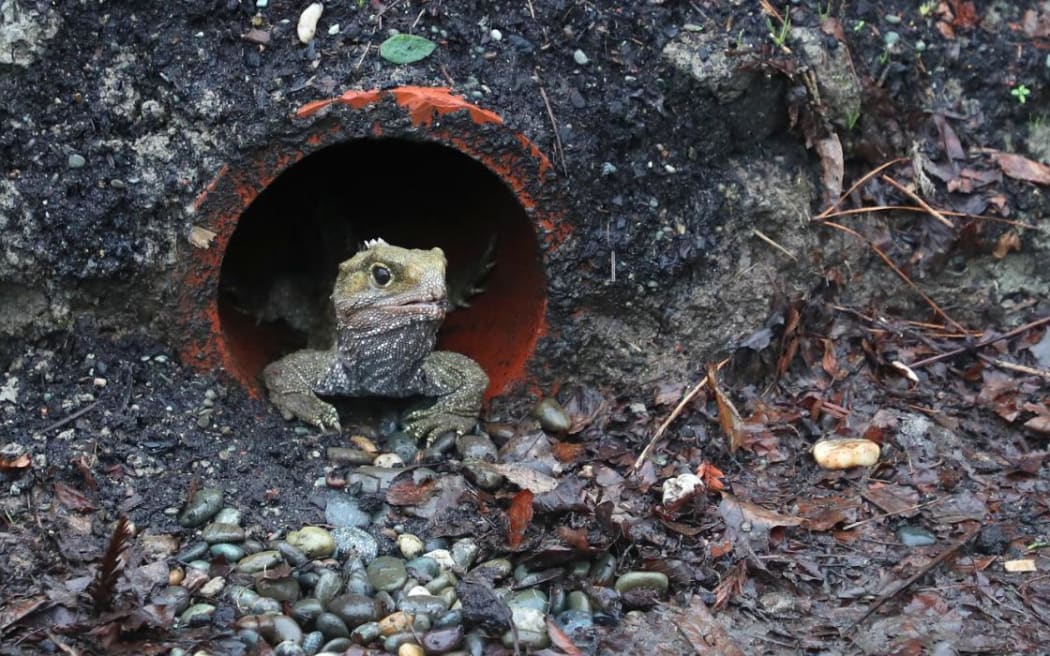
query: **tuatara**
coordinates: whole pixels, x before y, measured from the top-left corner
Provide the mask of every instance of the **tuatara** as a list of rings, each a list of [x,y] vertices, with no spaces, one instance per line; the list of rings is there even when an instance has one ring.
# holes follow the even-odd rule
[[[340,264],[332,295],[336,326],[334,343],[327,350],[298,350],[266,366],[263,375],[272,403],[283,412],[323,429],[339,429],[338,411],[318,396],[347,397],[427,397],[412,407],[403,416],[404,429],[419,438],[431,439],[447,431],[462,433],[471,430],[477,421],[488,379],[479,364],[459,353],[433,350],[437,333],[448,307],[445,273],[447,261],[440,247],[428,250],[406,249],[375,240],[366,243],[364,249]]]

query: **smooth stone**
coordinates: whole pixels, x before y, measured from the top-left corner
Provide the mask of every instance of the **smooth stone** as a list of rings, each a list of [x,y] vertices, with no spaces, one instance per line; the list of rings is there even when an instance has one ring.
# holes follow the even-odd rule
[[[242,517],[241,511],[233,507],[225,506],[214,516],[214,522],[216,523],[240,525]]]
[[[238,639],[246,645],[252,647],[258,644],[263,639],[256,631],[248,629],[241,629],[237,634]]]
[[[286,642],[292,642],[296,644],[301,644],[304,635],[298,624],[290,617],[278,614],[255,614],[242,617],[236,621],[235,626],[240,629],[250,629],[256,631],[271,644]]]
[[[434,616],[441,615],[450,608],[447,601],[441,597],[430,595],[419,595],[417,596],[405,597],[400,600],[397,605],[398,609],[411,614],[426,614]]]
[[[369,525],[371,521],[369,514],[361,510],[356,500],[343,493],[333,493],[328,498],[325,509],[326,523],[336,527],[354,527],[361,528]]]
[[[566,607],[567,595],[564,587],[555,583],[550,589],[547,611],[549,615],[555,615],[563,611]]]
[[[661,594],[667,591],[669,586],[669,581],[667,575],[660,572],[630,571],[620,576],[616,581],[614,586],[617,592],[622,594],[640,588],[652,589],[656,590]]]
[[[582,610],[568,609],[557,615],[556,620],[558,624],[566,634],[571,636],[573,632],[591,628],[594,624],[593,615],[588,611]]]
[[[78,169],[84,167],[86,164],[86,158],[80,154],[74,153],[68,156],[67,163],[68,167],[72,169]]]
[[[451,626],[451,627],[432,630],[423,634],[421,641],[421,645],[426,653],[441,654],[448,652],[459,647],[463,640],[464,630],[462,626]]]
[[[367,573],[364,569],[351,572],[346,578],[346,592],[351,593],[369,596],[373,596],[376,591],[368,579]]]
[[[325,643],[322,648],[322,652],[341,654],[351,648],[354,644],[351,639],[341,638],[337,638]],[[367,644],[367,642],[363,642],[362,644]]]
[[[210,544],[221,543],[239,543],[245,541],[245,530],[241,527],[235,524],[226,524],[213,522],[202,528],[202,538]]]
[[[323,603],[326,603],[338,595],[342,591],[343,582],[340,576],[335,572],[331,570],[323,570],[320,574],[317,581],[313,587],[313,595]]]
[[[548,600],[546,594],[541,590],[534,588],[514,592],[505,599],[507,605],[511,608],[531,608],[543,612],[547,612]]]
[[[571,426],[571,420],[568,414],[556,399],[549,397],[539,402],[532,412],[533,417],[537,419],[543,429],[548,432],[559,433],[564,433],[568,431]]]
[[[223,508],[223,491],[218,488],[202,488],[194,494],[180,515],[178,521],[181,526],[188,528],[199,526],[210,519]]]
[[[430,581],[440,575],[442,570],[440,564],[432,558],[425,556],[412,559],[405,563],[406,570],[415,578],[425,581]]]
[[[377,591],[374,596],[376,603],[378,604],[380,616],[385,616],[390,614],[397,610],[397,603],[391,594],[385,591]]]
[[[512,614],[512,622],[517,629],[517,640],[519,644],[530,649],[542,649],[549,645],[549,637],[546,625],[546,616],[544,612],[531,608],[517,607],[519,608],[511,608]],[[508,630],[503,635],[501,640],[504,646],[512,647],[516,644],[514,631]]]
[[[209,549],[208,543],[202,541],[196,542],[179,552],[175,557],[177,561],[184,564],[202,558]]]
[[[277,551],[282,555],[287,562],[296,567],[301,567],[310,561],[310,557],[302,550],[295,546],[284,541],[280,541],[276,546]]]
[[[210,623],[211,619],[215,612],[216,606],[206,603],[198,603],[189,607],[179,616],[180,624],[191,627],[204,625]]]
[[[421,554],[424,548],[424,544],[421,539],[414,535],[406,533],[401,533],[397,539],[397,543],[403,557],[407,560],[415,558]]]
[[[216,543],[209,546],[209,553],[216,558],[221,557],[228,563],[236,563],[246,556],[243,548],[235,544],[223,543]]]
[[[456,440],[456,448],[462,460],[476,460],[494,462],[498,459],[498,451],[495,445],[487,435],[475,434],[466,434],[459,436]]]
[[[419,596],[421,595],[426,596],[431,595],[431,591],[427,588],[423,586],[416,584],[409,587],[406,583],[407,592],[405,592],[405,596]]]
[[[247,587],[239,585],[235,585],[227,588],[227,598],[240,610],[245,609],[261,597],[255,591]]]
[[[480,549],[476,541],[472,538],[463,538],[452,544],[451,551],[452,557],[456,565],[465,570],[469,569],[473,564],[478,554]]]
[[[581,66],[585,65],[589,63],[589,59],[585,53],[580,49],[576,49],[573,54],[573,58],[575,63]]]
[[[259,579],[256,583],[256,590],[261,596],[285,602],[293,602],[299,599],[301,595],[301,591],[299,583],[297,579],[289,576],[274,579],[266,578]]]
[[[187,568],[199,570],[206,572],[210,571],[211,565],[210,561],[204,560],[195,560],[189,562],[186,564]]]
[[[497,580],[502,579],[510,575],[514,568],[512,564],[508,559],[502,558],[497,558],[479,564],[472,572],[482,578],[486,579]]]
[[[451,608],[458,600],[458,596],[454,587],[447,587],[443,589],[436,595],[444,600],[447,608]]]
[[[616,564],[615,558],[610,553],[602,553],[594,562],[590,570],[589,577],[592,583],[601,586],[608,586],[612,581],[615,574]]]
[[[371,621],[360,625],[351,632],[351,640],[359,644],[368,644],[380,638],[382,634],[379,623],[375,621]]]
[[[415,644],[406,642],[398,646],[397,656],[425,656],[425,651],[422,646]]]
[[[198,589],[198,595],[208,598],[214,597],[220,594],[225,587],[226,581],[224,577],[218,576],[211,579]]]
[[[299,571],[294,574],[302,587],[312,589],[316,584],[320,577],[319,573],[312,571]]]
[[[288,534],[286,542],[301,550],[309,557],[315,559],[327,558],[335,552],[336,546],[334,538],[329,531],[323,528],[314,526],[308,526]]]
[[[302,647],[307,656],[315,656],[325,642],[324,634],[317,629],[306,634],[303,639]]]
[[[275,550],[268,550],[259,552],[243,557],[237,564],[238,571],[251,574],[260,572],[275,567],[283,562],[283,558],[279,552]]]
[[[591,562],[584,560],[580,560],[574,562],[566,568],[566,575],[570,577],[583,578],[588,576],[591,570]]]
[[[396,454],[401,458],[403,463],[413,462],[419,450],[416,439],[410,435],[401,431],[395,431],[389,435],[385,442],[384,447],[385,450]]]
[[[340,560],[348,559],[353,555],[360,557],[366,564],[377,556],[379,549],[377,540],[371,535],[362,529],[354,527],[340,527],[331,531],[336,545],[336,558]]]
[[[369,581],[376,589],[389,592],[401,588],[409,578],[403,560],[389,556],[377,557],[369,563],[367,567]]]
[[[389,653],[396,653],[400,654],[400,647],[409,644],[415,644],[416,638],[414,634],[407,632],[390,635],[384,638],[382,642],[384,650]]]
[[[327,450],[327,459],[332,462],[342,465],[371,465],[375,457],[371,454],[360,449],[344,447],[329,447]]]
[[[432,628],[433,624],[430,616],[423,614],[413,616],[413,622],[412,620],[411,630],[418,634],[428,631]]]
[[[590,613],[593,611],[590,598],[583,592],[578,590],[575,590],[568,593],[566,604],[567,609],[583,611]]]
[[[172,608],[175,614],[179,614],[188,609],[191,596],[189,590],[181,586],[167,586],[150,596],[150,603],[157,605],[167,606]]]
[[[413,616],[403,611],[399,611],[390,614],[379,620],[379,627],[381,635],[388,636],[409,631],[412,627],[413,620]]]
[[[898,527],[895,531],[895,535],[902,544],[909,547],[916,547],[932,545],[936,543],[936,537],[924,528],[905,524]]]
[[[282,612],[282,601],[268,597],[259,597],[251,606],[249,610],[252,614],[263,615],[278,614]]]
[[[461,608],[456,608],[445,612],[434,619],[433,624],[434,628],[445,628],[453,626],[462,625],[463,619],[463,612]]]
[[[402,468],[406,465],[404,461],[397,453],[385,453],[376,457],[374,463],[376,467],[393,468]]]
[[[432,559],[438,563],[441,568],[446,569],[452,569],[455,567],[455,563],[450,552],[444,548],[436,548],[424,553],[422,557]]]
[[[345,594],[332,599],[326,606],[327,610],[333,613],[343,620],[351,630],[364,623],[379,620],[379,611],[376,600],[367,596],[352,594]]]
[[[319,615],[315,621],[315,625],[316,629],[322,632],[326,638],[330,639],[335,638],[349,638],[351,633],[345,622],[340,617],[333,613],[329,612],[324,612]]]
[[[372,466],[360,466],[347,475],[347,485],[361,485],[361,493],[374,494],[386,490],[397,476],[404,472],[404,468],[383,468]]]
[[[486,642],[486,638],[476,631],[471,631],[464,636],[463,646],[464,650],[468,652],[470,656],[481,656],[483,655]]]
[[[313,623],[324,611],[324,607],[322,603],[319,599],[312,597],[307,597],[301,599],[293,604],[291,610],[291,617],[301,624],[307,625]]]
[[[296,642],[292,641],[283,641],[274,646],[274,656],[306,656],[306,653],[302,646]]]
[[[502,475],[486,466],[479,461],[468,461],[463,464],[463,470],[466,478],[478,487],[487,491],[492,491],[497,489],[503,485],[505,479]]]
[[[442,572],[439,576],[428,582],[424,587],[429,594],[439,594],[443,589],[455,586],[458,581],[454,574],[450,572]]]

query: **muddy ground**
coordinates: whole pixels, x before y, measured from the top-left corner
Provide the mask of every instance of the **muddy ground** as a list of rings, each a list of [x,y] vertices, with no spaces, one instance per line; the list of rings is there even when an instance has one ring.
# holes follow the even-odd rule
[[[222,165],[299,129],[288,118],[298,106],[348,89],[407,84],[443,84],[497,113],[549,154],[573,236],[548,262],[551,334],[536,353],[544,393],[557,396],[575,422],[571,434],[551,433],[551,452],[536,456],[567,482],[566,497],[538,507],[520,547],[508,547],[507,510],[518,489],[513,483],[463,502],[477,522],[439,517],[413,526],[424,537],[476,530],[486,558],[506,554],[539,570],[568,558],[614,553],[618,572],[643,569],[667,572],[672,586],[659,600],[608,600],[608,622],[572,639],[590,653],[693,653],[714,639],[749,653],[1024,653],[1050,643],[1046,445],[1050,411],[1048,253],[1050,10],[1046,3],[844,2],[791,4],[790,26],[755,3],[394,2],[330,5],[313,45],[294,40],[298,3],[194,2],[49,5],[5,0],[0,27],[22,29],[0,56],[0,231],[0,309],[3,418],[0,653],[154,653],[217,643],[230,630],[231,610],[193,631],[113,629],[150,594],[150,580],[129,578],[114,611],[101,612],[73,591],[95,572],[117,517],[128,516],[140,534],[129,556],[132,567],[149,560],[142,535],[194,538],[175,519],[191,488],[219,486],[260,538],[324,521],[322,491],[343,470],[326,460],[325,448],[345,445],[347,435],[319,435],[289,422],[221,374],[184,369],[166,312],[197,195]],[[832,435],[872,438],[883,447],[878,466],[837,472],[819,469],[808,451],[815,440]],[[921,196],[927,208],[876,174],[836,209],[909,204],[921,211],[829,215],[824,192],[841,168],[844,188],[898,156],[884,173]],[[538,433],[529,413],[537,398],[522,392],[492,401],[485,417],[502,442]],[[391,28],[438,39],[435,55],[413,66],[393,67],[375,53]],[[816,41],[827,56],[850,62],[850,85],[810,84],[803,52]],[[713,389],[675,406],[723,355],[732,359],[718,377],[743,419],[733,422]],[[705,465],[725,473],[677,502],[665,500],[669,480]],[[678,43],[701,61],[729,61],[734,73],[714,78],[670,57]],[[633,471],[644,446],[672,413],[676,417],[644,465]],[[256,15],[271,39],[265,47],[244,39]],[[819,147],[834,133],[843,149],[841,160]],[[605,277],[613,252],[620,277]],[[956,356],[915,364],[962,347]],[[916,534],[930,543],[904,547]]]

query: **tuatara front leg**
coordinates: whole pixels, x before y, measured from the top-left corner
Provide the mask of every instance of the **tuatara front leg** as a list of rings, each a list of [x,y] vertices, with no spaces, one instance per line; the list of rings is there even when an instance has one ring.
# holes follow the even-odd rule
[[[484,393],[489,383],[488,377],[477,363],[460,353],[443,351],[435,351],[424,359],[423,368],[428,387],[424,394],[430,398],[408,410],[402,419],[405,431],[419,438],[426,438],[429,445],[438,435],[451,431],[461,434],[471,431],[477,422],[480,413]]]
[[[293,416],[324,431],[331,430],[338,431],[340,427],[338,413],[334,406],[321,400],[313,390],[329,368],[336,357],[334,351],[302,350],[290,354],[268,365],[263,372],[264,381],[269,393],[270,400],[286,417]]]

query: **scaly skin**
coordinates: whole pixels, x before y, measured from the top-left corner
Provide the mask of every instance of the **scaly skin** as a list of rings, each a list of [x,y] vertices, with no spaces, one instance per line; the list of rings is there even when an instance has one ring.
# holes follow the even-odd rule
[[[446,260],[441,249],[413,250],[392,246],[378,240],[340,265],[332,296],[336,320],[336,343],[326,350],[300,350],[268,365],[262,373],[273,404],[284,413],[326,430],[339,430],[338,411],[318,395],[353,397],[427,397],[406,412],[403,421],[405,431],[429,441],[447,431],[464,433],[474,428],[489,379],[477,363],[460,353],[433,351],[437,332],[445,316],[447,301],[445,276]]]

